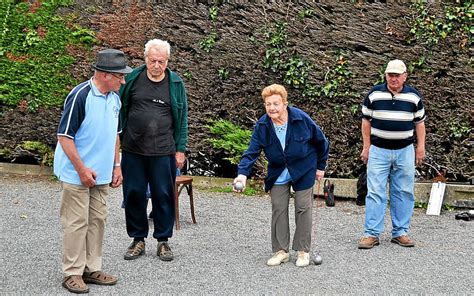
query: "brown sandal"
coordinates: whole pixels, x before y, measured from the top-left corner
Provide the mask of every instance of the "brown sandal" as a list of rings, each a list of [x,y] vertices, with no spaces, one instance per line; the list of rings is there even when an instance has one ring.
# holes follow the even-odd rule
[[[82,277],[85,283],[95,284],[100,285],[114,285],[117,283],[118,279],[117,277],[110,275],[107,274],[101,271],[96,271],[92,272],[84,272],[83,277]]]
[[[62,285],[65,288],[70,292],[79,294],[82,293],[87,293],[89,292],[89,288],[85,283],[80,275],[72,275],[64,278]]]

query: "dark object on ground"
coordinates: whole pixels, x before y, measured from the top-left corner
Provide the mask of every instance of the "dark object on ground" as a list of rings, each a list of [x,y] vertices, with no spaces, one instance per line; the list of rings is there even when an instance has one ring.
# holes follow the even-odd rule
[[[331,207],[335,206],[334,189],[334,184],[332,184],[327,178],[324,183],[324,187],[323,187],[326,206]]]
[[[357,193],[356,204],[360,206],[364,206],[365,205],[365,201],[367,194],[367,174],[365,169],[360,175],[357,182]]]
[[[472,214],[469,212],[461,212],[463,213],[459,213],[455,215],[455,219],[457,220],[461,220],[468,221],[474,220],[474,214]]]

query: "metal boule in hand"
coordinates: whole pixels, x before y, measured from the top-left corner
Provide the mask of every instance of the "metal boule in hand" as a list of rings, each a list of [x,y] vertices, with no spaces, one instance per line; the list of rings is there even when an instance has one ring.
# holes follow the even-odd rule
[[[237,191],[239,191],[243,190],[244,187],[242,182],[236,182],[233,186],[235,187],[233,188]]]

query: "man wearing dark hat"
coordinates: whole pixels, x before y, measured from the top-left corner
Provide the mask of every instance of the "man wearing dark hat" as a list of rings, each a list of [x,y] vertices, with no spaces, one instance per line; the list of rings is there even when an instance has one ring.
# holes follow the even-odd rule
[[[87,293],[89,289],[86,283],[102,285],[114,285],[117,281],[116,277],[102,272],[102,249],[107,211],[107,202],[108,186],[117,187],[122,183],[122,176],[119,151],[120,143],[118,135],[121,131],[119,123],[120,99],[117,92],[125,81],[125,75],[133,70],[126,65],[124,52],[113,49],[107,49],[99,52],[97,56],[97,63],[93,65],[94,75],[91,79],[76,86],[66,98],[57,134],[58,140],[54,160],[54,172],[61,182],[62,190],[62,198],[60,212],[60,218],[63,230],[63,253],[62,266],[64,274],[63,287],[74,293]]]
[[[146,43],[144,52],[145,64],[137,68],[127,77],[126,84],[121,88],[120,93],[123,104],[121,111],[121,117],[123,125],[122,148],[123,192],[127,233],[133,240],[123,256],[125,260],[137,259],[145,253],[145,239],[149,233],[149,224],[146,210],[148,202],[146,195],[148,183],[150,188],[153,218],[153,237],[158,241],[157,256],[164,261],[173,261],[173,254],[168,241],[172,236],[175,219],[174,189],[177,168],[182,168],[185,160],[185,152],[188,132],[187,109],[187,96],[183,80],[174,72],[167,68],[170,51],[170,44],[163,40],[153,39]]]
[[[383,230],[387,200],[386,187],[389,180],[390,204],[390,214],[392,222],[391,241],[403,247],[413,247],[416,243],[408,237],[410,221],[413,213],[414,203],[414,188],[415,166],[421,164],[425,155],[425,126],[424,121],[426,117],[421,95],[413,87],[404,84],[407,78],[406,65],[400,60],[393,60],[388,63],[385,72],[386,82],[372,88],[362,104],[362,126],[363,148],[360,159],[367,164],[367,189],[364,234],[358,245],[358,249],[369,249],[379,244],[379,237]],[[414,144],[416,138],[416,150]]]

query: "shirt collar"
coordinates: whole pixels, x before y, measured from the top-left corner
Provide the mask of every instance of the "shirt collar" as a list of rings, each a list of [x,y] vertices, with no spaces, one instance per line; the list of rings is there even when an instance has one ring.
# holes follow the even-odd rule
[[[107,95],[106,93],[105,95],[100,92],[94,82],[93,77],[89,80],[89,85],[91,86],[91,90],[94,95],[95,96],[100,97],[104,97],[104,99]]]

